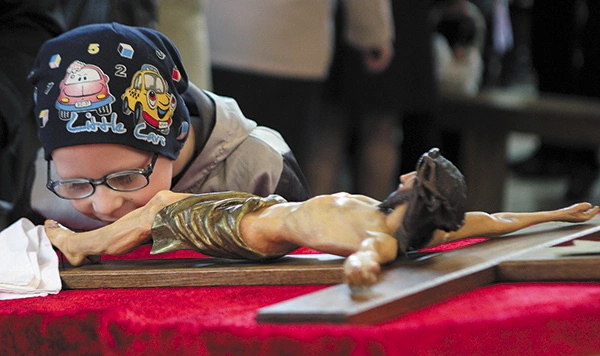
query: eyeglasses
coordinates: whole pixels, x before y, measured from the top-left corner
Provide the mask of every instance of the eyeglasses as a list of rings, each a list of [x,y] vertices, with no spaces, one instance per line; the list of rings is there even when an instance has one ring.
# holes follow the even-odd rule
[[[54,181],[51,178],[51,171],[50,160],[48,161],[47,178],[47,182],[46,187],[60,198],[71,200],[84,199],[94,194],[97,185],[105,185],[116,191],[127,192],[139,190],[149,185],[149,177],[152,173],[159,154],[155,152],[149,165],[142,169],[124,171],[109,174],[98,180],[85,179],[85,178]]]

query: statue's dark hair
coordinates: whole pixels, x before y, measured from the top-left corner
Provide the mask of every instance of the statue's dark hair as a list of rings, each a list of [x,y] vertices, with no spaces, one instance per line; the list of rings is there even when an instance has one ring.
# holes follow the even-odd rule
[[[396,233],[396,237],[399,243],[399,249],[402,253],[424,247],[431,239],[435,230],[455,231],[464,224],[464,217],[466,210],[466,183],[463,175],[452,163],[442,156],[437,148],[433,148],[419,158],[416,169],[417,174],[414,186],[410,193],[396,191],[380,204],[380,209],[385,212],[394,209],[397,205],[407,201],[408,207],[403,219],[401,226]]]

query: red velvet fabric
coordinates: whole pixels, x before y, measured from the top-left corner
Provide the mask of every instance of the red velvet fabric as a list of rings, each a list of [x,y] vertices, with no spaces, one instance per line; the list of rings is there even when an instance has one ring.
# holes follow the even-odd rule
[[[120,355],[320,355],[328,354],[343,355],[585,355],[600,352],[600,283],[523,283],[519,284],[499,284],[473,291],[378,325],[294,324],[257,324],[255,317],[258,308],[321,289],[328,286],[299,286],[109,289],[62,291],[58,295],[18,300],[0,301],[0,355],[82,355],[87,354]],[[144,247],[124,258],[147,258],[148,248]],[[191,257],[195,253],[179,252],[162,257]],[[467,244],[480,241],[471,239]],[[304,249],[298,252],[313,252]],[[449,246],[455,248],[465,244]]]

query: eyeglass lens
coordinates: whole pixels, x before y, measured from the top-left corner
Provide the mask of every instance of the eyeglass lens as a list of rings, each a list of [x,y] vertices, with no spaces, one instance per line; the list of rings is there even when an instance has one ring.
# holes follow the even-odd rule
[[[122,191],[132,191],[140,189],[148,185],[148,181],[145,175],[141,173],[131,172],[121,172],[107,177],[105,181],[106,185],[115,190]],[[94,186],[91,182],[84,180],[79,181],[69,181],[59,184],[54,187],[55,191],[61,196],[69,198],[73,198],[84,197],[90,195],[94,192]]]

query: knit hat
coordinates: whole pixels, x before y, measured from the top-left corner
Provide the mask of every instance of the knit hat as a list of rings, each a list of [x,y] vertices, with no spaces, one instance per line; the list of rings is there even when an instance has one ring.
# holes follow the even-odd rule
[[[151,29],[126,26],[114,23],[89,25],[74,29],[46,42],[41,48],[29,78],[34,87],[35,107],[39,128],[38,132],[45,152],[45,158],[50,159],[53,150],[61,147],[97,143],[110,143],[126,145],[144,151],[157,153],[175,160],[189,133],[189,114],[181,95],[187,90],[188,81],[177,49],[165,36]]]

